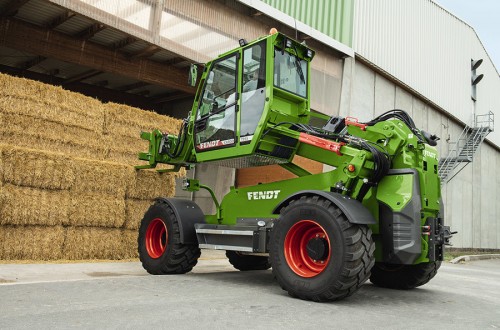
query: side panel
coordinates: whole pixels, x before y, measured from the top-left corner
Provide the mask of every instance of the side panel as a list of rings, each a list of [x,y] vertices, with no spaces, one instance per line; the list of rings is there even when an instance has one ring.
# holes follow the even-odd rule
[[[420,194],[419,176],[417,170],[407,169],[402,170],[391,170],[386,177],[383,178],[379,184],[376,197],[380,204],[379,225],[379,236],[375,236],[377,243],[377,248],[381,247],[381,251],[377,255],[377,259],[382,258],[380,261],[397,264],[413,264],[422,254],[422,246],[427,246],[427,243],[422,239],[421,218],[421,214],[422,208]]]
[[[156,201],[160,201],[165,203],[169,205],[173,210],[175,215],[179,221],[178,221],[180,228],[180,237],[181,243],[186,244],[194,244],[198,243],[195,231],[195,223],[205,223],[205,218],[203,213],[197,204],[191,201],[183,199],[169,198],[157,198]]]

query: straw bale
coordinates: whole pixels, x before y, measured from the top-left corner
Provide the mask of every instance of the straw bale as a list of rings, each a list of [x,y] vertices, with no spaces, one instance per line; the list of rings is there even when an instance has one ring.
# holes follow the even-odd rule
[[[62,255],[62,248],[64,240],[64,230],[62,226],[0,226],[0,259],[5,260],[54,260],[61,259]]]
[[[124,258],[138,258],[138,231],[134,230],[122,229],[122,234],[123,248]]]
[[[138,230],[141,222],[146,212],[153,203],[153,200],[125,199],[126,207],[126,213],[125,222],[123,228],[133,230]]]
[[[112,228],[84,227],[66,227],[66,237],[63,249],[63,258],[73,260],[98,259],[119,259],[135,257],[129,244],[124,244],[132,234],[127,231],[127,240],[124,240],[124,230]]]
[[[136,170],[134,178],[127,187],[126,198],[144,199],[149,200],[158,197],[171,197],[175,195],[175,177],[168,173],[160,173],[155,170]]]
[[[0,221],[0,225],[41,225],[50,226],[68,224],[68,213],[70,202],[69,192],[61,190],[49,190],[15,186],[7,183],[1,190]]]
[[[2,151],[2,159],[3,181],[17,185],[51,189],[69,189],[75,179],[72,164],[69,157],[64,154],[17,147],[4,145],[0,147]]]
[[[138,156],[139,152],[147,152],[149,147],[149,142],[140,138],[139,134],[134,137],[124,136],[112,134],[104,135],[104,139],[108,147],[108,153],[105,160],[131,165],[140,165],[144,161],[139,160]]]
[[[104,159],[108,149],[104,139],[103,135],[81,128],[62,125],[62,124],[28,116],[9,114],[4,114],[3,119],[4,123],[0,128],[0,134],[2,143],[31,148],[64,153],[80,157],[99,159]]]
[[[0,79],[0,112],[30,116],[63,124],[64,125],[73,126],[86,129],[98,133],[102,133],[104,122],[104,107],[102,103],[95,99],[85,96],[81,94],[65,90],[60,87],[50,85],[26,79],[2,75],[1,74]]]
[[[75,179],[71,190],[75,192],[93,192],[111,195],[117,197],[124,198],[127,184],[134,179],[134,170],[132,167],[122,164],[104,161],[93,160],[80,158],[73,158],[73,166],[75,170]]]
[[[132,137],[138,137],[141,131],[151,131],[155,129],[159,129],[163,132],[167,132],[171,134],[178,134],[182,120],[177,119],[150,111],[143,110],[125,105],[113,103],[107,103],[105,106],[105,123],[104,128],[105,134],[109,134]]]
[[[125,219],[125,200],[122,198],[118,198],[109,195],[97,193],[79,193],[71,192],[71,203],[69,213],[69,223],[74,226],[83,226],[110,227],[119,228],[123,226]]]

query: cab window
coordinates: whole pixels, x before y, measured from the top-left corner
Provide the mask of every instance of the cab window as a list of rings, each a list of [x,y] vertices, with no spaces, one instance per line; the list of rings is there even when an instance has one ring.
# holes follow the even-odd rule
[[[305,98],[307,97],[307,62],[288,52],[275,48],[274,79],[274,85],[279,88]]]

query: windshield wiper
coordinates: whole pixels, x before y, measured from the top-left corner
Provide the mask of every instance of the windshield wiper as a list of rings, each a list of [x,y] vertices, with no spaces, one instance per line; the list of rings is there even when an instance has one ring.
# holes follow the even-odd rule
[[[294,60],[295,66],[302,84],[305,84],[305,78],[299,61],[298,57],[298,53],[295,47],[294,46],[295,54],[296,52],[297,56],[294,56]]]

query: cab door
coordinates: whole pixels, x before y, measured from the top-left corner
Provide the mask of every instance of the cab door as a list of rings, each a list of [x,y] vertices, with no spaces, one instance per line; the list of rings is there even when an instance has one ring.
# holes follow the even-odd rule
[[[215,61],[212,66],[206,77],[204,89],[199,103],[196,116],[194,137],[195,141],[195,148],[197,153],[229,147],[235,146],[236,142],[236,115],[238,108],[239,95],[238,90],[238,78],[239,52],[235,52]]]

